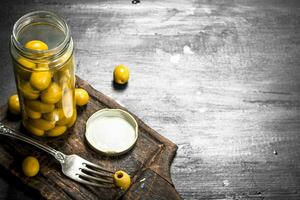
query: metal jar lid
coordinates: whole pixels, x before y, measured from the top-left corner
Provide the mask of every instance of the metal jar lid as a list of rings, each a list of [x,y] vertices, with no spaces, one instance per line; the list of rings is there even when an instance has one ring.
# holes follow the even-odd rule
[[[101,153],[106,155],[113,156],[120,155],[125,153],[129,151],[135,144],[137,140],[138,136],[138,125],[134,117],[127,112],[123,110],[119,109],[103,109],[96,112],[87,120],[85,136],[88,143],[92,148]]]

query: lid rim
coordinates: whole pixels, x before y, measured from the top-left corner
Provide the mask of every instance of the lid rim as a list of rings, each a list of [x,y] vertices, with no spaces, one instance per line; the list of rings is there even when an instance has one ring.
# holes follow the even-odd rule
[[[88,119],[86,123],[85,135],[85,139],[86,139],[89,146],[94,150],[101,154],[108,156],[117,156],[122,155],[126,153],[132,149],[135,145],[137,141],[139,135],[138,132],[138,124],[134,117],[129,113],[128,112],[121,109],[114,109],[104,108],[93,113]],[[117,113],[118,112],[125,116],[130,118],[132,120],[133,124],[126,119],[122,117],[119,117],[125,120],[131,125],[133,126],[134,130],[134,140],[125,150],[119,151],[106,151],[102,150],[99,148],[95,147],[89,139],[88,136],[88,131],[87,131],[89,123],[91,123],[92,120],[98,117],[104,117],[107,112],[113,113]]]

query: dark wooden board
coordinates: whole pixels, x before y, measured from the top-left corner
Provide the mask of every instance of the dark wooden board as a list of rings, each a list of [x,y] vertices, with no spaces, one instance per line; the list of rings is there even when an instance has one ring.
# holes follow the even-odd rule
[[[86,89],[91,96],[90,101],[87,106],[78,108],[78,116],[76,124],[62,137],[52,139],[38,138],[41,142],[50,146],[67,154],[77,154],[90,161],[114,170],[123,169],[131,175],[134,184],[125,192],[117,188],[109,189],[93,187],[80,184],[69,179],[62,174],[59,164],[50,155],[22,142],[1,136],[0,147],[0,165],[17,177],[21,179],[25,184],[39,191],[41,195],[47,199],[103,199],[105,200],[123,198],[124,199],[181,199],[174,187],[170,177],[170,166],[177,149],[176,145],[153,130],[134,115],[139,125],[139,137],[135,146],[131,151],[124,155],[115,157],[110,157],[102,156],[92,150],[87,144],[84,137],[86,119],[96,111],[103,108],[118,108],[126,110],[112,99],[97,91],[91,87],[88,83],[77,77],[77,86]],[[20,168],[22,159],[30,154],[38,157],[41,166],[40,173],[36,176],[32,178],[25,177],[22,173]],[[20,126],[20,119],[8,114],[6,105],[1,107],[0,119],[8,126],[18,131],[23,134],[24,130]]]

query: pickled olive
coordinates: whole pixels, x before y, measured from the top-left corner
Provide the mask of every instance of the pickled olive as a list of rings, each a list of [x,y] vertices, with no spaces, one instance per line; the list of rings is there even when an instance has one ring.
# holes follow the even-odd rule
[[[81,106],[86,105],[88,103],[89,99],[89,95],[86,90],[80,88],[76,88],[75,91],[75,97],[76,105]]]
[[[34,69],[36,66],[36,64],[30,61],[29,60],[22,57],[18,59],[18,63],[24,67],[28,68],[29,69]]]
[[[17,94],[10,96],[8,101],[8,105],[9,111],[13,114],[17,115],[20,114],[20,105],[19,98]]]
[[[47,44],[46,44],[43,42],[39,40],[32,40],[30,41],[25,44],[25,48],[33,50],[40,50],[38,51],[44,50],[48,50],[48,48]]]
[[[76,121],[77,117],[77,112],[75,108],[73,111],[73,115],[70,117],[65,117],[67,116],[62,117],[59,121],[56,122],[56,124],[62,126],[60,125],[65,125],[69,128],[73,126]]]
[[[23,126],[31,133],[37,136],[44,136],[44,130],[39,129],[35,127],[30,124],[29,124],[27,120],[24,120],[23,122]]]
[[[62,135],[67,129],[67,127],[65,126],[55,126],[54,128],[45,132],[46,135],[50,137],[54,137]]]
[[[28,122],[30,124],[34,127],[42,130],[49,130],[54,128],[55,126],[55,122],[49,121],[42,119],[29,119]]]
[[[71,116],[71,119],[67,125],[68,128],[72,127],[75,123],[77,118],[77,112],[75,108],[74,111],[72,118]]]
[[[51,112],[43,114],[43,118],[49,121],[56,121],[54,122],[58,121],[64,117],[64,115],[62,109],[58,109],[60,108],[56,109],[55,109]]]
[[[116,66],[114,70],[114,81],[119,84],[124,84],[128,82],[129,78],[129,70],[126,66],[122,65],[118,65],[120,66]]]
[[[42,114],[39,112],[34,111],[30,109],[27,107],[25,107],[25,111],[27,116],[32,119],[37,119],[41,118]]]
[[[22,163],[22,168],[24,175],[29,176],[27,177],[32,177],[36,175],[39,171],[40,165],[39,166],[39,162],[35,157],[29,156],[25,158]]]
[[[41,99],[44,103],[53,104],[57,103],[61,98],[62,96],[62,91],[59,85],[58,84],[53,82],[54,83],[51,83],[49,87],[41,93]]]
[[[22,95],[23,97],[24,95],[24,98],[31,100],[37,99],[39,96],[39,91],[33,89],[30,84],[29,82],[25,82],[25,83],[20,85],[20,91]]]
[[[37,112],[43,113],[47,113],[53,111],[55,107],[53,104],[49,104],[43,103],[37,100],[27,100],[25,103],[29,108]]]
[[[38,63],[36,69],[34,70],[39,71],[49,70],[49,67],[47,63]]]
[[[51,82],[51,72],[49,71],[42,71],[38,72],[32,72],[30,79],[30,83],[32,87],[41,91],[47,88]]]
[[[129,175],[125,172],[121,170],[120,170],[116,172],[115,173],[113,176],[114,182],[117,187],[119,187],[124,190],[128,189],[131,183],[131,180]]]
[[[68,118],[67,117],[63,117],[63,118],[56,122],[56,124],[60,126],[66,125],[70,123],[71,123],[72,117],[72,116]]]

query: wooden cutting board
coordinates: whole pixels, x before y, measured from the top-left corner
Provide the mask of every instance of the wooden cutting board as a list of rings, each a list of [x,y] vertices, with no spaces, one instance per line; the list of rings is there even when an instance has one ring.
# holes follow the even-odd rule
[[[99,92],[94,89],[85,81],[77,77],[77,86],[85,89],[89,92],[91,99],[87,106],[78,108],[78,116],[76,124],[62,137],[50,139],[38,138],[41,142],[50,146],[67,154],[77,154],[90,161],[113,170],[122,169],[129,173],[132,178],[133,183],[127,191],[123,191],[115,188],[111,189],[106,189],[83,185],[73,181],[64,176],[61,171],[60,166],[49,154],[45,153],[34,147],[13,139],[1,135],[0,146],[0,165],[15,176],[22,180],[23,183],[35,189],[46,199],[101,199],[105,200],[114,199],[173,199],[171,200],[181,199],[173,185],[170,176],[170,166],[177,150],[177,146],[173,143],[156,132],[131,113],[137,121],[139,126],[139,137],[135,146],[131,151],[124,155],[116,157],[111,157],[101,156],[90,148],[87,144],[84,137],[86,120],[97,110],[105,108],[118,108],[126,110],[112,99]],[[21,163],[23,158],[29,155],[33,155],[38,157],[41,166],[39,174],[37,176],[30,178],[23,176],[21,169]],[[20,125],[20,118],[10,115],[7,111],[7,106],[5,105],[0,108],[0,120],[5,124],[23,134],[24,131]]]

